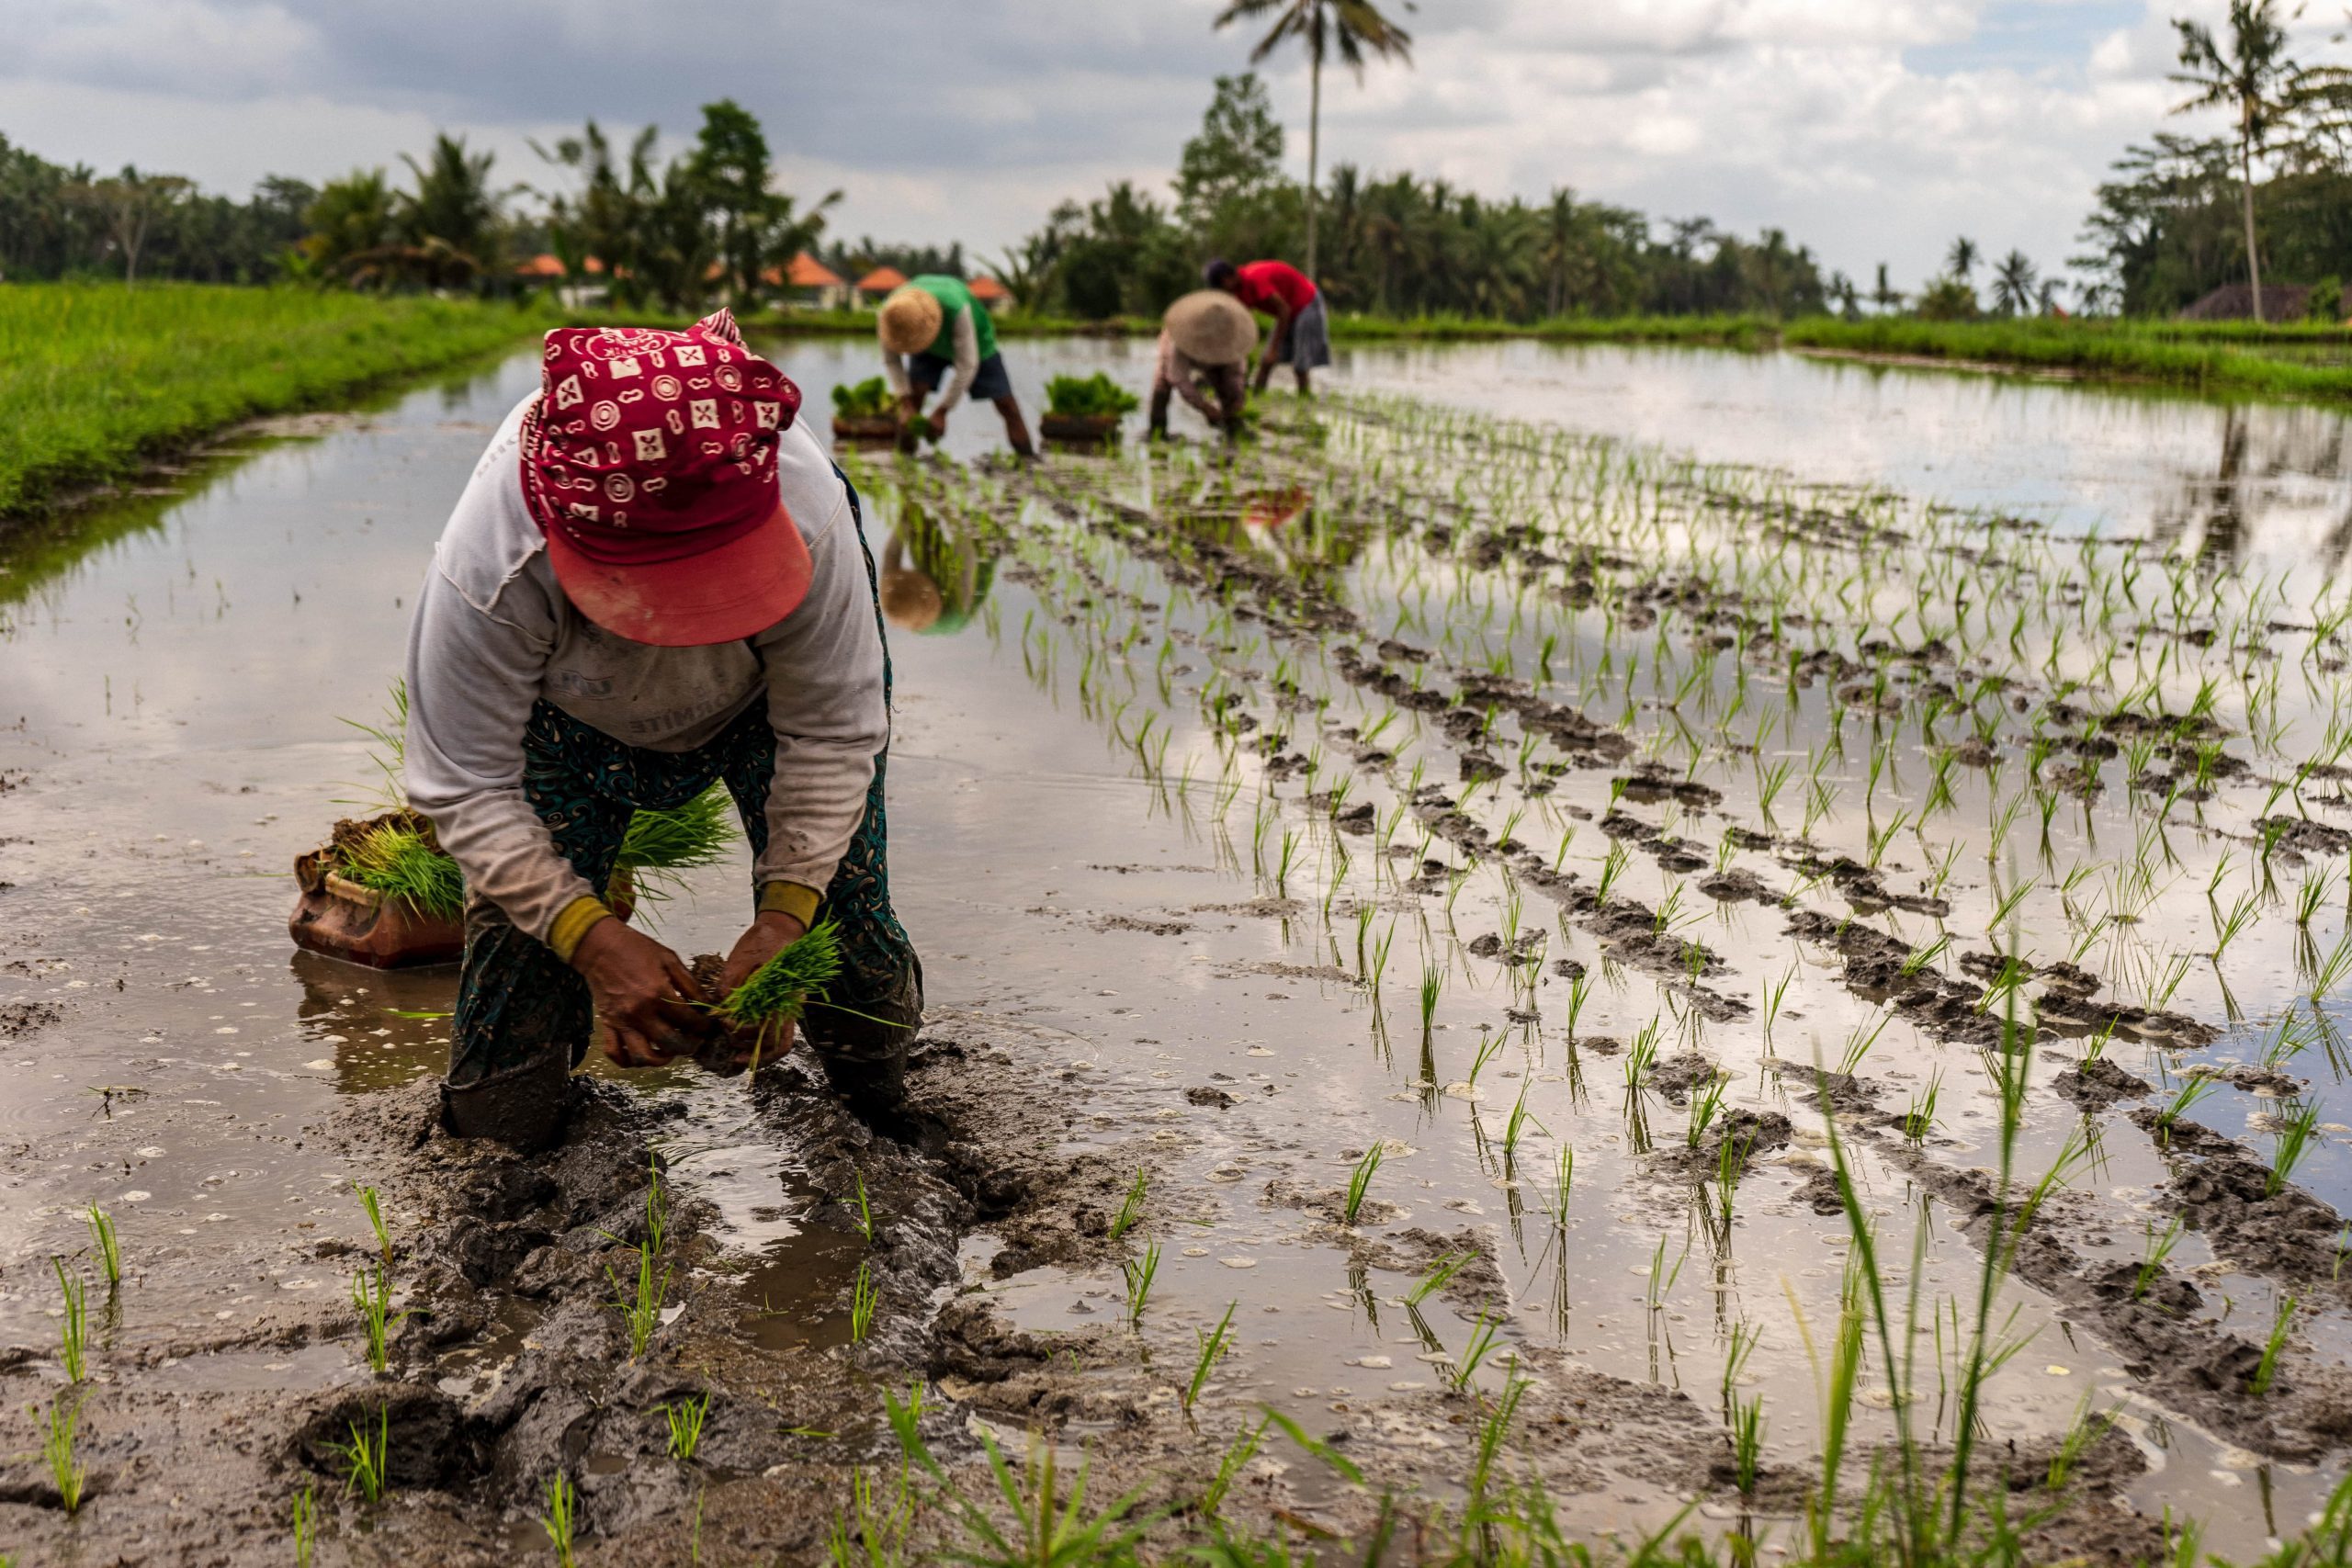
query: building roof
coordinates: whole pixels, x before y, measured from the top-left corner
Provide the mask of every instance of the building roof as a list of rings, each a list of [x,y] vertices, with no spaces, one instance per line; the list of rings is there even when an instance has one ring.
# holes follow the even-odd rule
[[[2222,286],[2179,312],[2178,319],[2188,321],[2253,320],[2253,292],[2250,284],[2234,283]],[[2263,319],[2268,321],[2299,321],[2307,317],[2312,288],[2306,285],[2266,283],[2262,288]]]
[[[840,286],[844,280],[805,250],[794,255],[786,269],[784,280],[789,287],[819,288]]]
[[[967,286],[971,294],[985,303],[992,305],[1013,299],[1012,293],[1001,282],[988,275],[977,275],[969,280]]]
[[[517,265],[514,270],[517,276],[545,278],[560,278],[566,276],[566,270],[560,258],[551,254],[541,253]]]
[[[855,287],[862,292],[886,292],[903,286],[908,280],[906,275],[895,268],[886,265],[877,267],[860,279]]]

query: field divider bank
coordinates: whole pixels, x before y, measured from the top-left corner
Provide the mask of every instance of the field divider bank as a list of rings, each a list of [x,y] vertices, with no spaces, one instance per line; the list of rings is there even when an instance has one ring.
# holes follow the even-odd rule
[[[124,479],[238,421],[340,403],[388,379],[445,368],[503,349],[552,323],[548,314],[507,303],[229,286],[9,285],[0,294],[0,524],[50,511],[96,487]]]

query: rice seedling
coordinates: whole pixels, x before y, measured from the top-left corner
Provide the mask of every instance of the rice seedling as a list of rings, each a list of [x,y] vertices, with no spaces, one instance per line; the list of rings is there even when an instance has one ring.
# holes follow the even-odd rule
[[[1720,1380],[1720,1398],[1727,1418],[1735,1404],[1735,1388],[1744,1374],[1745,1366],[1761,1337],[1761,1326],[1742,1319],[1733,1321],[1728,1329],[1724,1359]]]
[[[329,1447],[342,1458],[345,1474],[345,1494],[357,1493],[363,1502],[372,1504],[379,1500],[388,1487],[389,1436],[389,1405],[379,1405],[375,1433],[371,1436],[358,1420],[348,1421],[349,1441],[329,1443]]]
[[[2089,1395],[2086,1394],[2066,1431],[2062,1438],[2046,1469],[2045,1483],[2047,1489],[2054,1493],[2064,1490],[2084,1455],[2112,1424],[2110,1416],[2103,1414],[2094,1415],[2089,1408]]]
[[[1474,1326],[1473,1334],[1461,1354],[1448,1371],[1448,1376],[1457,1391],[1467,1392],[1477,1371],[1493,1350],[1498,1320],[1483,1313]]]
[[[1838,1070],[1841,1075],[1852,1076],[1894,1018],[1892,1012],[1881,1012],[1875,1023],[1866,1030],[1859,1024],[1849,1032],[1841,1055]]]
[[[545,1492],[546,1505],[539,1522],[551,1542],[560,1568],[575,1568],[576,1491],[560,1470],[547,1481]]]
[[[1590,987],[1589,975],[1580,968],[1570,979],[1566,1021],[1566,1036],[1573,1043],[1578,1018],[1589,997]]]
[[[1343,1203],[1342,1224],[1351,1227],[1354,1226],[1372,1181],[1385,1157],[1385,1145],[1375,1142],[1356,1163],[1351,1171]]]
[[[1788,989],[1796,974],[1795,965],[1792,964],[1776,982],[1766,986],[1762,992],[1762,1043],[1764,1055],[1771,1055],[1771,1043],[1774,1025],[1782,1010]]]
[[[1695,1088],[1690,1096],[1689,1122],[1687,1132],[1687,1147],[1694,1150],[1698,1148],[1706,1132],[1723,1111],[1729,1083],[1728,1076],[1717,1072],[1703,1084]]]
[[[2320,1107],[2315,1102],[2303,1104],[2282,1118],[2276,1137],[2273,1161],[2266,1180],[2266,1196],[2275,1196],[2284,1188],[2293,1170],[2307,1154],[2317,1129]]]
[[[388,1337],[390,1330],[412,1314],[407,1311],[395,1313],[390,1310],[391,1287],[388,1272],[380,1262],[373,1267],[372,1274],[356,1271],[351,1279],[350,1293],[356,1314],[359,1316],[365,1335],[367,1361],[371,1371],[380,1375],[389,1370]]]
[[[64,1512],[70,1516],[78,1513],[87,1472],[76,1460],[75,1448],[82,1401],[78,1394],[60,1394],[42,1416],[42,1453]]]
[[[878,1293],[873,1280],[870,1260],[862,1259],[853,1281],[851,1307],[851,1327],[852,1344],[863,1344],[869,1336],[878,1303]]]
[[[664,1266],[657,1279],[654,1269],[656,1250],[650,1239],[636,1247],[638,1265],[633,1286],[626,1285],[609,1263],[604,1271],[615,1293],[610,1303],[621,1314],[628,1340],[630,1359],[641,1359],[653,1332],[659,1327],[671,1269]]]
[[[69,1273],[62,1258],[52,1258],[52,1266],[60,1284],[63,1311],[61,1325],[61,1362],[70,1384],[81,1383],[86,1377],[86,1321],[85,1287],[77,1275]]]
[[[1229,1350],[1232,1340],[1230,1326],[1238,1302],[1230,1302],[1214,1330],[1205,1333],[1196,1329],[1197,1351],[1195,1365],[1184,1390],[1182,1402],[1183,1409],[1188,1413],[1193,1410],[1216,1363]]]
[[[1611,891],[1628,863],[1629,853],[1622,841],[1612,844],[1604,860],[1595,892],[1596,907],[1606,906]]]
[[[355,1190],[373,1230],[383,1262],[388,1266],[393,1261],[393,1248],[381,1210],[379,1190],[371,1185],[357,1185]]]
[[[1477,1079],[1484,1068],[1501,1051],[1506,1040],[1506,1035],[1498,1032],[1482,1035],[1480,1043],[1474,1055],[1474,1060],[1464,1086],[1472,1091],[1476,1090]]]
[[[2168,1144],[2170,1133],[2182,1117],[2200,1100],[2214,1091],[2215,1082],[2210,1077],[2195,1077],[2187,1080],[2170,1101],[2160,1110],[2156,1118],[2160,1142]]]
[[[663,901],[685,890],[684,872],[722,863],[736,837],[734,803],[724,784],[715,784],[682,806],[673,808],[637,811],[630,818],[616,858],[616,874],[627,873],[639,900]]]
[[[294,1496],[291,1503],[290,1520],[296,1552],[297,1568],[310,1568],[315,1548],[318,1524],[317,1505],[313,1487],[307,1483]]]
[[[658,1406],[666,1420],[668,1452],[681,1461],[691,1462],[698,1448],[708,1413],[711,1395],[706,1391],[699,1398],[687,1398]]]
[[[1122,1270],[1125,1280],[1128,1323],[1138,1326],[1154,1283],[1160,1257],[1160,1247],[1157,1239],[1148,1241],[1143,1258],[1122,1260]]]
[[[2257,1396],[2267,1393],[2276,1381],[2279,1359],[2285,1345],[2297,1303],[2295,1295],[2288,1294],[2279,1298],[2261,1358],[2249,1381],[2249,1392]]]
[[[1657,1244],[1651,1265],[1645,1272],[1645,1309],[1654,1317],[1664,1310],[1666,1302],[1690,1254],[1688,1242],[1670,1270],[1666,1266],[1664,1257],[1666,1239],[1662,1235]]]
[[[1434,1010],[1442,989],[1443,971],[1436,966],[1425,964],[1419,990],[1421,1032],[1424,1046],[1430,1042]]]
[[[349,838],[340,846],[341,874],[350,880],[435,919],[456,919],[463,913],[464,882],[456,862],[428,839],[420,820],[402,813]]]
[[[1272,1419],[1268,1416],[1238,1434],[1221,1457],[1217,1470],[1200,1499],[1199,1506],[1204,1515],[1215,1519],[1225,1498],[1242,1470],[1255,1456]]]
[[[825,989],[838,976],[842,965],[838,923],[824,919],[765,963],[724,999],[707,1009],[731,1030],[751,1032],[754,1043],[747,1077],[756,1077],[762,1054],[812,1005],[821,1005]]]
[[[1575,1155],[1572,1147],[1563,1145],[1557,1154],[1554,1173],[1547,1190],[1547,1210],[1556,1227],[1565,1229],[1573,1188]]]
[[[119,1288],[121,1277],[121,1262],[114,1221],[105,1211],[93,1204],[86,1211],[86,1218],[110,1295]]]
[[[1733,1405],[1732,1433],[1734,1454],[1734,1480],[1736,1490],[1744,1496],[1753,1495],[1759,1477],[1765,1427],[1761,1394]]]
[[[1905,1139],[1915,1145],[1922,1144],[1936,1123],[1942,1073],[1939,1067],[1932,1073],[1924,1089],[1912,1093],[1900,1130]]]
[[[2160,1274],[2183,1233],[2185,1221],[2177,1215],[2160,1235],[2152,1220],[2145,1224],[2146,1246],[2143,1262],[2136,1274],[2131,1295],[2133,1300],[2141,1299]]]
[[[1146,1169],[1139,1166],[1108,1231],[1108,1238],[1114,1242],[1120,1240],[1140,1219],[1148,1188],[1148,1180]]]

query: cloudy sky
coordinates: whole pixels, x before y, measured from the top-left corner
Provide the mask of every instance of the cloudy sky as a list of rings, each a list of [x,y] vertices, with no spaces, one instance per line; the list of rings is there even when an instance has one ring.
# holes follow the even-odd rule
[[[1243,68],[1250,38],[1211,28],[1216,0],[0,0],[0,134],[58,160],[175,170],[233,193],[270,172],[318,180],[359,165],[389,165],[446,127],[497,150],[502,177],[546,185],[556,176],[526,145],[595,118],[689,134],[701,102],[729,95],[762,116],[793,189],[843,188],[836,230],[903,241],[959,238],[987,254],[1032,228],[1055,200],[1124,176],[1162,186],[1218,72]],[[2172,13],[2218,17],[2223,0],[1421,0],[1413,65],[1326,80],[1325,159],[1438,174],[1486,193],[1541,196],[1559,185],[1664,217],[1704,215],[1741,231],[1776,223],[1864,283],[1883,260],[1904,288],[1934,268],[1951,235],[1965,231],[1994,254],[2018,246],[2047,268],[2069,255],[2094,183],[2125,144],[2157,127],[2171,101]],[[1269,67],[1277,107],[1295,124],[1291,161],[1304,173],[1306,73],[1286,59]],[[2307,53],[2342,55],[2322,30],[2310,31]]]

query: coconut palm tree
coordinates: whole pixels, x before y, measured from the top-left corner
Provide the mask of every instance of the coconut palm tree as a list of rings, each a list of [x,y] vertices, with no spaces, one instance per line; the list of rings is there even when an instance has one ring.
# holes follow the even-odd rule
[[[1361,81],[1367,54],[1410,62],[1411,36],[1368,0],[1229,0],[1214,23],[1219,30],[1238,21],[1251,22],[1272,17],[1272,25],[1251,51],[1250,63],[1259,64],[1284,43],[1296,40],[1306,49],[1310,69],[1309,168],[1306,193],[1306,271],[1311,278],[1316,271],[1317,182],[1319,175],[1319,117],[1321,72],[1328,53],[1335,52]],[[1415,10],[1414,0],[1402,0],[1404,10]]]
[[[2013,249],[1997,264],[1994,275],[1994,298],[1996,308],[2003,315],[2020,315],[2032,313],[2038,296],[2038,269],[2021,251]]]
[[[1876,282],[1870,297],[1871,302],[1883,313],[1891,313],[1904,304],[1905,297],[1891,286],[1888,264],[1882,262],[1876,265]]]
[[[2231,0],[2228,21],[2229,45],[2225,51],[2210,27],[2184,17],[2173,21],[2180,39],[2180,67],[2170,79],[2193,90],[2172,112],[2182,113],[2208,107],[2225,107],[2233,113],[2242,186],[2242,218],[2255,321],[2264,320],[2255,215],[2253,160],[2294,117],[2306,86],[2305,73],[2288,54],[2286,27],[2276,0]]]
[[[1963,236],[1954,239],[1948,252],[1948,268],[1952,276],[1964,282],[1969,279],[1980,254],[1978,246],[1973,239]]]

